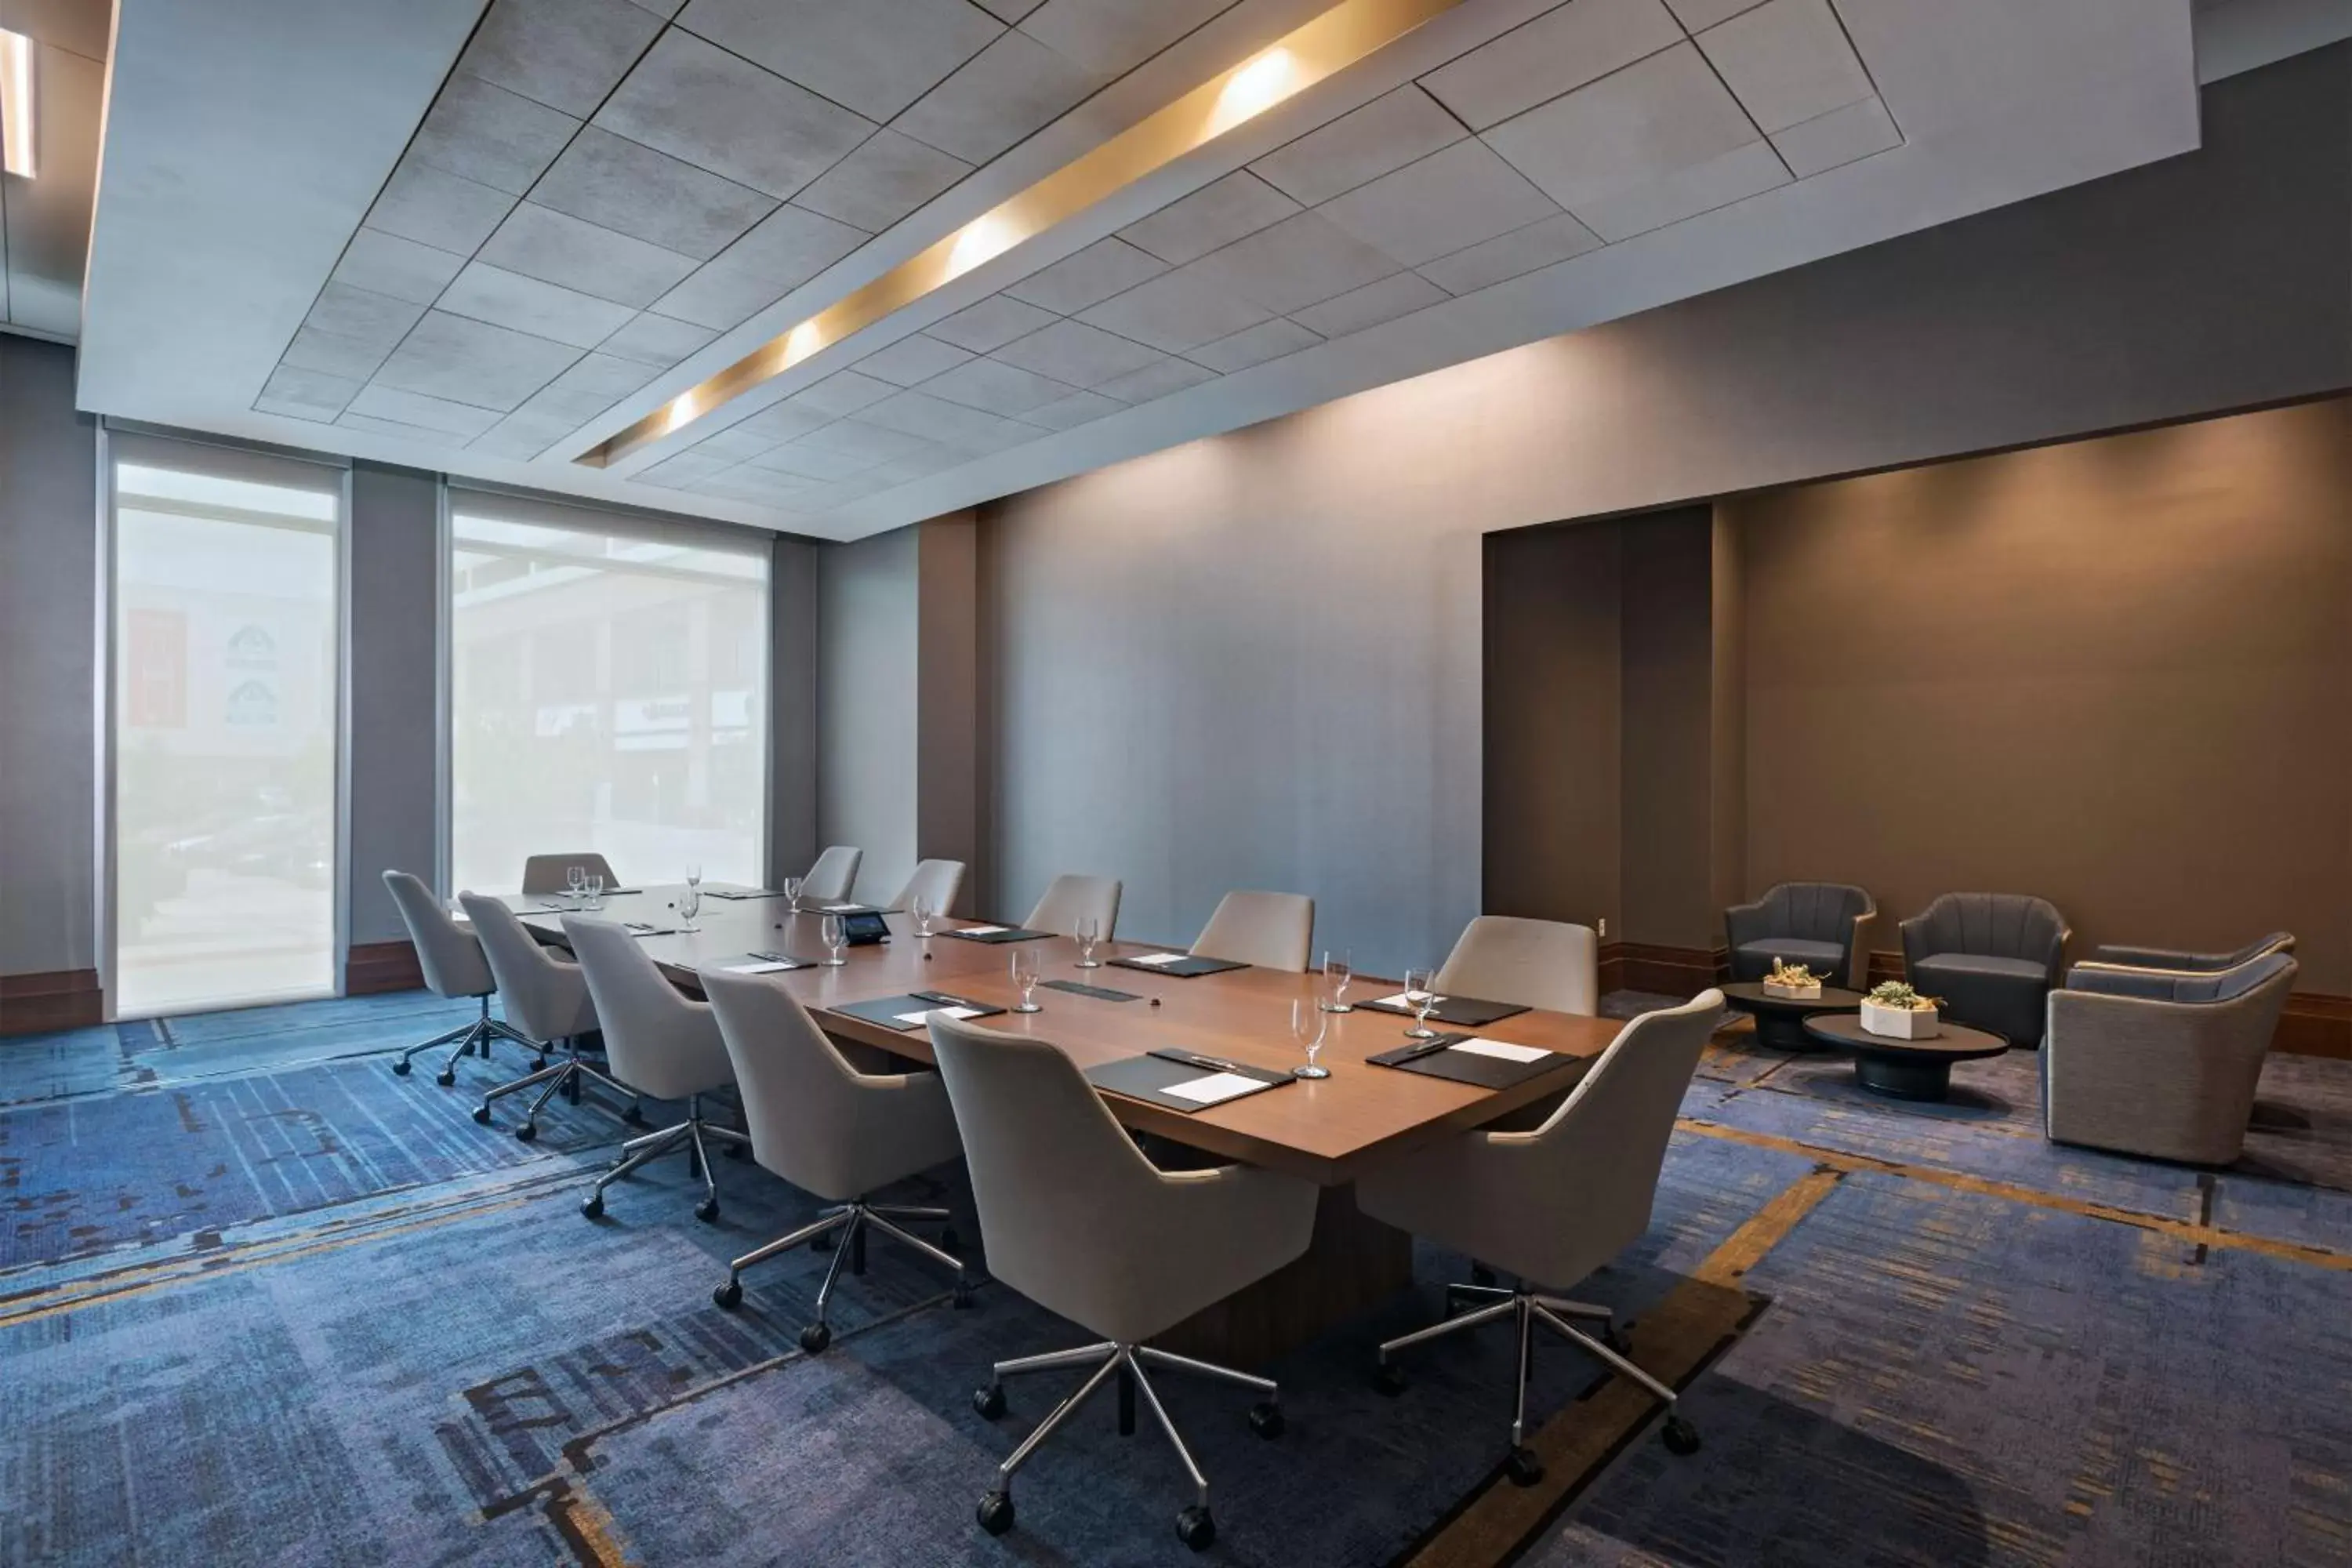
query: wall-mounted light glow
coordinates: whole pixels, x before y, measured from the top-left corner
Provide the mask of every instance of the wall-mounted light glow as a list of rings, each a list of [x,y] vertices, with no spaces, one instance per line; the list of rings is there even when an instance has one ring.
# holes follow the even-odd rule
[[[8,174],[30,179],[35,172],[33,41],[23,35],[0,29],[0,163]]]
[[[1402,37],[1464,0],[1339,0],[1255,56],[1214,76],[825,308],[572,460],[591,466],[608,467],[904,307],[1049,229]]]
[[[1212,121],[1213,133],[1223,132],[1268,109],[1296,90],[1297,63],[1287,49],[1277,47],[1259,55],[1236,69],[1220,90]]]

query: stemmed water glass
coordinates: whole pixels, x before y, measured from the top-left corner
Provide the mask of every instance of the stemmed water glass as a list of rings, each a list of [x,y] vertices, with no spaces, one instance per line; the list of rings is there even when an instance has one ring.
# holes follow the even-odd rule
[[[586,887],[587,875],[584,867],[578,865],[571,865],[566,868],[566,881],[568,892],[575,907],[582,903]]]
[[[585,879],[587,901],[586,907],[590,910],[601,910],[603,906],[604,878],[601,872],[589,872]]]
[[[1353,1012],[1353,1005],[1345,1000],[1346,992],[1353,977],[1349,950],[1327,950],[1324,957],[1323,971],[1328,995],[1323,1005],[1325,1011],[1335,1014],[1345,1014]]]
[[[1020,993],[1021,1000],[1012,1010],[1017,1013],[1035,1013],[1043,1010],[1034,1000],[1034,992],[1039,981],[1040,973],[1039,955],[1034,948],[1025,944],[1013,948],[1010,957],[1011,978]]]
[[[838,915],[825,915],[821,922],[820,938],[829,955],[823,962],[825,966],[835,967],[844,965],[845,962],[843,953],[846,935],[843,918]]]
[[[919,940],[928,940],[931,933],[931,929],[935,915],[929,900],[923,897],[917,897],[909,900],[908,911],[911,918],[914,933]]]
[[[1079,916],[1075,922],[1074,938],[1079,954],[1076,968],[1090,969],[1103,966],[1095,955],[1100,938],[1098,916]]]
[[[787,914],[797,914],[800,910],[801,894],[804,879],[798,877],[786,877],[782,882],[782,891],[787,906]]]
[[[1292,1000],[1290,1024],[1294,1038],[1304,1049],[1307,1058],[1306,1066],[1293,1069],[1293,1076],[1300,1079],[1318,1079],[1329,1077],[1329,1070],[1318,1065],[1317,1057],[1325,1041],[1328,1020],[1324,1007],[1316,998],[1303,997]]]
[[[691,877],[677,900],[677,908],[683,921],[682,931],[690,934],[696,931],[694,921],[700,907],[699,879]]]
[[[1427,1016],[1438,999],[1434,987],[1434,972],[1427,968],[1407,969],[1404,979],[1404,998],[1414,1016],[1414,1026],[1404,1031],[1407,1037],[1426,1041],[1437,1037],[1437,1032],[1426,1028]]]

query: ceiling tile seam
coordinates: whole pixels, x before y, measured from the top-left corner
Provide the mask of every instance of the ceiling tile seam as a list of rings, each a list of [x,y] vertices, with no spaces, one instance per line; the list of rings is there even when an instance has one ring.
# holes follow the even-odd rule
[[[1870,61],[1859,47],[1840,8],[1839,0],[1823,0],[1833,20],[1871,89],[1871,96],[1875,98],[1895,132],[1899,144],[1907,145],[1907,137],[1876,79]]]
[[[1758,139],[1763,142],[1790,181],[1793,183],[1800,178],[1795,173],[1771,135],[1764,131],[1755,115],[1724,76],[1706,48],[1699,43],[1696,37],[1691,37],[1689,43],[1708,72],[1755,132]],[[1579,222],[1586,221],[1580,216]],[[1710,27],[1709,32],[1717,30]],[[1718,27],[1727,24],[1717,24]]]
[[[655,43],[658,43],[661,37],[673,31],[686,35],[722,53],[765,76],[773,78],[806,93],[831,107],[851,116],[872,128],[876,132],[894,124],[897,115],[888,121],[876,121],[871,116],[839,102],[818,89],[808,85],[793,78],[788,77],[744,55],[718,39],[709,37],[687,25],[683,20],[673,18],[656,34]],[[961,62],[947,74],[951,76],[976,57],[976,54]],[[615,85],[614,91],[619,90],[619,86],[625,83],[628,76],[625,72],[621,82]],[[871,139],[872,132],[856,144],[862,147],[866,141]],[[930,88],[926,89],[926,93],[936,89],[940,83],[935,81]],[[999,37],[1010,28],[1000,27]],[[630,68],[633,72],[636,67],[634,62]],[[947,77],[941,77],[940,82],[946,81]],[[682,7],[679,16],[683,16],[685,8]],[[599,112],[604,105],[600,103]],[[648,54],[653,46],[648,46]],[[946,151],[942,149],[933,149],[937,151]],[[607,102],[611,95],[607,94]],[[790,200],[786,197],[779,199]]]
[[[459,64],[472,47],[483,25],[488,21],[492,10],[503,0],[493,0],[492,5],[485,7],[460,47],[449,70],[446,72],[440,85],[428,103],[425,111],[419,118],[393,163],[379,184],[360,220],[338,254],[335,262],[331,265],[318,289],[314,291],[310,305],[306,310],[302,320],[306,323],[310,313],[316,310],[320,298],[328,285],[332,281],[334,273],[349,257],[352,246],[356,240],[359,233],[367,227],[367,218],[374,213],[391,182],[415,146],[418,139],[423,133],[424,127],[435,109],[438,107],[444,94],[447,92],[450,79],[462,74],[485,82],[495,88],[510,92],[515,90],[497,82],[488,82],[488,79],[481,77],[477,73],[461,69]],[[572,133],[566,140],[563,148],[558,150],[554,157],[546,167],[551,168],[555,161],[560,159],[577,139],[581,130],[584,129],[592,121],[594,112],[599,112],[610,100],[612,96],[644,60],[655,44],[668,29],[670,24],[665,23],[664,26],[656,30],[644,47],[639,50],[619,75],[612,88],[607,90],[589,117],[579,119]],[[444,286],[432,303],[426,305],[416,320],[386,353],[384,361],[379,363],[378,373],[382,367],[382,363],[388,363],[391,357],[396,354],[425,319],[433,310],[440,308],[439,300],[446,297],[450,288],[455,286],[456,279],[454,276],[450,283]],[[529,200],[530,192],[538,187],[540,181],[543,179],[547,171],[543,168],[525,192],[514,197],[512,203],[499,220],[500,226],[511,216],[515,206]],[[468,265],[479,258],[481,249],[497,232],[495,226],[488,236],[470,252],[465,256]],[[278,366],[283,366],[286,353],[291,347],[292,338],[290,334],[276,363]],[[362,390],[375,382],[375,372],[372,374],[361,383]],[[540,104],[544,108],[564,114],[567,119],[574,118],[566,111],[551,105]],[[572,362],[556,374],[560,375],[578,363],[578,355]],[[439,247],[426,247],[446,255],[455,255],[458,253],[441,250]],[[535,103],[540,101],[535,99],[529,99],[529,95],[517,92],[515,96],[523,97]],[[542,390],[547,384],[543,383],[529,395],[536,395],[538,391]],[[450,171],[439,171],[462,179],[467,176],[456,175]],[[300,323],[297,323],[296,331],[300,331]],[[567,344],[557,344],[561,347],[572,347]],[[537,334],[523,333],[527,336],[537,336]],[[429,167],[437,167],[437,165],[425,164]],[[551,342],[555,340],[541,340]],[[257,399],[262,395],[257,393]],[[590,351],[581,351],[583,354]],[[509,193],[499,192],[503,195]],[[463,271],[460,268],[460,277]],[[500,323],[487,323],[494,325]]]

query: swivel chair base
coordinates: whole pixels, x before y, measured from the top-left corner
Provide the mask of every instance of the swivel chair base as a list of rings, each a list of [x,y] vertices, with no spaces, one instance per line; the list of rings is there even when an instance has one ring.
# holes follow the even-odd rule
[[[707,1223],[717,1221],[719,1212],[718,1192],[705,1142],[706,1137],[748,1148],[750,1141],[747,1133],[705,1120],[698,1095],[688,1100],[688,1120],[624,1142],[620,1160],[597,1178],[590,1194],[580,1203],[583,1215],[591,1219],[600,1218],[604,1211],[604,1192],[607,1185],[631,1173],[654,1158],[684,1148],[689,1158],[689,1172],[702,1178],[706,1192],[705,1201],[695,1208],[696,1217]]]
[[[486,994],[480,998],[480,1016],[474,1020],[402,1051],[391,1068],[395,1076],[409,1076],[412,1057],[456,1041],[456,1047],[436,1080],[442,1088],[454,1085],[456,1062],[478,1047],[486,1059],[489,1054],[489,1042],[495,1038],[505,1038],[541,1055],[543,1047],[501,1020],[489,1017],[489,997]]]
[[[799,1342],[808,1354],[821,1353],[831,1342],[826,1309],[845,1261],[854,1274],[865,1273],[865,1236],[869,1227],[900,1242],[954,1272],[954,1307],[963,1310],[971,1304],[971,1288],[962,1262],[942,1247],[953,1247],[958,1240],[951,1227],[941,1234],[942,1246],[934,1246],[901,1227],[896,1221],[945,1222],[952,1216],[945,1208],[901,1205],[869,1205],[861,1200],[825,1208],[817,1221],[730,1261],[729,1279],[712,1291],[715,1305],[732,1311],[742,1300],[741,1273],[747,1268],[804,1244],[829,1238],[834,1244],[834,1255],[816,1299],[815,1320],[802,1331]]]
[[[490,1124],[493,1105],[499,1099],[541,1085],[541,1092],[530,1101],[524,1122],[514,1130],[518,1141],[531,1142],[538,1135],[537,1117],[551,1099],[560,1093],[572,1103],[580,1103],[583,1089],[593,1083],[627,1102],[628,1110],[609,1112],[625,1122],[642,1126],[642,1117],[637,1112],[638,1096],[587,1063],[573,1046],[565,1059],[550,1063],[543,1049],[536,1071],[488,1089],[472,1115],[478,1123]]]
[[[1380,1345],[1374,1384],[1376,1390],[1391,1397],[1403,1393],[1403,1372],[1391,1359],[1400,1351],[1509,1316],[1515,1317],[1518,1344],[1516,1403],[1505,1469],[1514,1483],[1526,1488],[1537,1484],[1545,1474],[1541,1462],[1525,1442],[1533,1328],[1538,1322],[1589,1352],[1614,1371],[1636,1382],[1662,1402],[1668,1415],[1661,1436],[1669,1451],[1680,1457],[1696,1452],[1702,1444],[1696,1428],[1678,1413],[1676,1393],[1624,1356],[1611,1309],[1546,1295],[1525,1289],[1509,1289],[1482,1285],[1450,1285],[1445,1289],[1449,1312],[1459,1297],[1487,1303]],[[1570,1319],[1596,1321],[1602,1325],[1599,1338],[1571,1325]]]
[[[982,1499],[976,1517],[983,1531],[1002,1535],[1015,1523],[1011,1488],[1013,1474],[1116,1373],[1119,1387],[1119,1430],[1123,1436],[1133,1432],[1135,1396],[1139,1392],[1193,1483],[1196,1500],[1179,1513],[1175,1526],[1180,1541],[1195,1552],[1206,1550],[1216,1536],[1208,1484],[1154,1390],[1145,1370],[1147,1365],[1199,1374],[1243,1386],[1265,1396],[1249,1413],[1249,1426],[1260,1438],[1274,1439],[1284,1430],[1278,1387],[1274,1381],[1146,1345],[1107,1341],[1093,1345],[994,1363],[992,1383],[973,1394],[975,1412],[992,1422],[1006,1413],[1002,1381],[1008,1376],[1066,1367],[1093,1365],[1092,1374],[1042,1421],[999,1467],[995,1487]]]

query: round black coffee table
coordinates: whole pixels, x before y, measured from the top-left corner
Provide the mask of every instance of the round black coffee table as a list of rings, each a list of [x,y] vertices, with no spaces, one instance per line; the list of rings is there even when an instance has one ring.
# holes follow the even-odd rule
[[[1857,1010],[1863,998],[1859,993],[1823,985],[1819,997],[1798,999],[1769,994],[1760,982],[1739,982],[1719,986],[1729,1006],[1754,1016],[1758,1041],[1765,1045],[1790,1051],[1810,1051],[1819,1048],[1804,1029],[1804,1019],[1811,1014]]]
[[[1915,1100],[1941,1101],[1948,1097],[1950,1068],[1954,1062],[1999,1056],[2010,1048],[2009,1041],[1999,1034],[1944,1022],[1936,1037],[1908,1040],[1871,1034],[1862,1028],[1859,1012],[1820,1015],[1804,1019],[1802,1027],[1815,1039],[1854,1055],[1857,1084],[1868,1090],[1889,1097]]]

